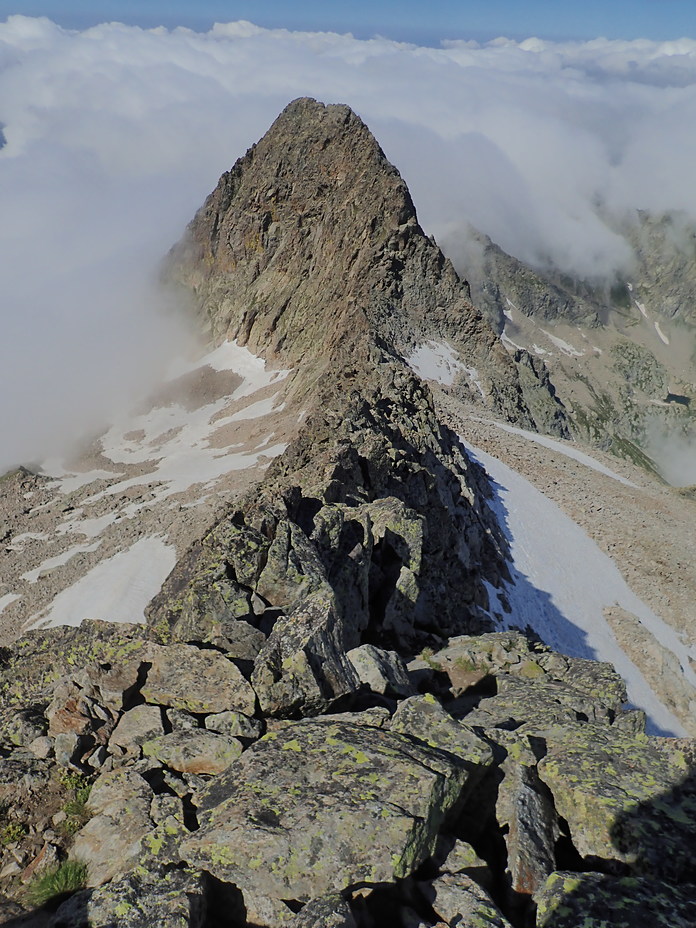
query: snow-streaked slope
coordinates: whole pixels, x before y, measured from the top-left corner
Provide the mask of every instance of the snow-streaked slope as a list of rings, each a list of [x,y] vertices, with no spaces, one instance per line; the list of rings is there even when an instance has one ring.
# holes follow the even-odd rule
[[[489,588],[492,612],[502,617],[504,623],[521,627],[530,626],[552,648],[572,656],[598,659],[611,663],[626,682],[630,701],[647,712],[653,733],[686,734],[683,726],[657,697],[641,672],[620,647],[604,615],[604,609],[617,604],[634,615],[664,646],[672,651],[681,665],[684,676],[692,686],[696,686],[696,676],[689,662],[689,654],[674,629],[661,620],[627,585],[615,564],[573,520],[517,472],[484,451],[467,446],[469,453],[484,466],[494,483],[495,496],[491,504],[509,540],[513,564],[513,582],[504,590],[512,612],[506,613],[495,589]]]
[[[167,379],[156,392],[84,447],[70,464],[57,460],[45,461],[40,479],[29,494],[31,509],[22,497],[17,499],[16,528],[0,571],[2,625],[14,633],[33,625],[78,624],[86,617],[133,622],[143,621],[144,606],[157,593],[179,554],[208,527],[216,508],[257,482],[272,459],[283,452],[297,428],[297,410],[286,408],[290,370],[271,369],[265,361],[230,340],[199,358],[173,362]]]

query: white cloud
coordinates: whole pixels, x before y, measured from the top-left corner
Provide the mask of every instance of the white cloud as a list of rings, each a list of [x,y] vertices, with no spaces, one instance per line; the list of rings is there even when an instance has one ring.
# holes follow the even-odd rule
[[[692,182],[696,105],[696,41],[552,43],[539,41],[451,42],[436,50],[376,38],[365,42],[341,35],[265,30],[244,22],[218,25],[207,34],[106,24],[81,33],[65,31],[46,20],[15,16],[0,26],[0,125],[7,143],[0,151],[0,262],[3,335],[0,362],[4,402],[0,425],[4,443],[0,467],[35,457],[60,436],[71,436],[86,417],[93,422],[130,389],[141,390],[151,367],[171,351],[177,330],[168,320],[152,282],[158,258],[167,251],[219,176],[267,127],[287,101],[304,93],[328,102],[347,102],[361,114],[410,184],[423,226],[453,248],[465,225],[472,222],[514,254],[531,261],[548,260],[583,275],[605,275],[630,261],[625,245],[597,216],[598,201],[620,211],[627,208],[682,209],[696,218],[696,188]]]

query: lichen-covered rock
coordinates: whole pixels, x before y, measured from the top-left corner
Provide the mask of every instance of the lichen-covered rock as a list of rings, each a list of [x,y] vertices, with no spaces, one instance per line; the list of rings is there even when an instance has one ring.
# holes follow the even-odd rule
[[[567,822],[573,844],[585,861],[622,861],[637,872],[676,880],[690,878],[696,865],[696,782],[691,743],[625,732],[613,726],[587,724],[571,728],[554,729],[543,733],[547,752],[538,765],[539,776],[551,791],[557,811]]]
[[[369,644],[365,644],[348,652],[347,656],[362,683],[368,686],[372,692],[385,695],[393,695],[399,697],[406,697],[414,694],[414,688],[408,677],[404,660],[395,652],[381,649]]]
[[[154,759],[172,769],[184,773],[210,775],[219,774],[243,753],[240,741],[202,729],[186,731],[176,731],[145,742],[142,747],[144,756]]]
[[[572,725],[590,720],[611,723],[615,717],[614,710],[599,699],[562,681],[550,679],[544,675],[538,678],[501,674],[495,676],[497,695],[480,700],[476,708],[464,717],[468,725],[486,728],[505,728],[532,733],[536,729],[557,725]]]
[[[79,892],[60,905],[47,928],[154,928],[202,928],[205,924],[205,906],[202,875],[183,870],[171,870],[151,873],[135,871],[104,886]]]
[[[109,739],[109,748],[112,753],[120,755],[130,755],[137,759],[141,754],[141,750],[143,743],[164,734],[164,728],[162,718],[162,711],[160,707],[143,704],[133,708],[121,716]]]
[[[223,654],[214,650],[204,650],[189,645],[175,644],[165,647],[151,646],[149,653],[151,664],[146,681],[141,691],[146,700],[157,705],[169,706],[197,713],[214,713],[234,709],[249,715],[254,715],[256,700],[254,691],[237,666]]]
[[[555,872],[551,875],[537,898],[537,928],[643,928],[692,928],[696,922],[696,907],[693,885],[680,886],[645,877],[634,876],[618,878],[598,873]]]
[[[295,723],[268,735],[250,747],[235,764],[208,786],[201,798],[200,829],[181,842],[181,859],[241,888],[247,894],[256,892],[269,897],[305,901],[326,893],[340,891],[359,882],[378,883],[406,876],[432,853],[438,830],[449,812],[456,807],[471,775],[465,764],[449,755],[383,729],[317,720]]]
[[[254,740],[261,736],[263,729],[263,724],[260,720],[248,717],[240,712],[228,711],[221,713],[208,715],[205,720],[205,729],[234,738],[240,738]]]
[[[346,655],[346,647],[355,641],[358,632],[349,633],[339,614],[333,592],[326,586],[309,595],[292,611],[278,620],[266,645],[256,660],[252,679],[263,713],[270,715],[316,715],[341,697],[357,691],[361,682]]]
[[[0,665],[0,700],[3,708],[0,712],[0,734],[5,714],[35,704],[47,704],[53,699],[56,683],[63,677],[72,677],[76,668],[85,673],[95,688],[104,683],[105,692],[99,691],[99,702],[108,708],[112,708],[112,698],[115,702],[113,681],[107,684],[103,678],[111,673],[104,668],[114,668],[118,676],[118,667],[129,666],[126,678],[130,680],[130,662],[139,666],[151,641],[160,641],[157,629],[123,623],[112,623],[95,620],[86,620],[78,627],[64,626],[30,633],[14,642],[7,650]]]
[[[390,724],[390,730],[416,738],[428,745],[455,755],[479,774],[493,762],[491,747],[468,726],[457,721],[445,711],[436,698],[429,694],[425,696],[413,696],[400,702]],[[478,777],[472,778],[472,784]]]
[[[610,664],[566,656],[550,650],[547,646],[528,638],[520,632],[507,631],[451,638],[445,647],[433,654],[429,660],[431,666],[448,674],[455,684],[459,678],[470,676],[470,682],[476,682],[486,675],[493,675],[499,678],[505,675],[536,684],[564,683],[572,691],[583,696],[602,718],[619,712],[627,698],[625,683]]]
[[[70,858],[88,864],[88,886],[97,886],[127,872],[135,863],[139,855],[142,839],[155,827],[149,815],[153,794],[149,785],[140,775],[129,768],[125,767],[101,775],[94,784],[87,802],[87,809],[93,816],[75,836],[70,852]]]
[[[429,884],[421,884],[419,888],[438,916],[449,925],[465,928],[511,928],[510,924],[487,893],[480,886],[464,873],[451,874],[447,873],[440,876]]]

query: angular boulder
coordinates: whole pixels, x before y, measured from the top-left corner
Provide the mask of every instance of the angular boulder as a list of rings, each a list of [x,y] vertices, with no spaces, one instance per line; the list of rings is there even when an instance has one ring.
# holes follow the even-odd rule
[[[288,725],[253,744],[232,767],[210,784],[201,797],[199,819],[201,827],[182,842],[179,855],[192,866],[203,868],[222,881],[236,884],[246,893],[304,901],[362,883],[389,882],[409,874],[432,854],[440,825],[459,802],[473,771],[464,762],[393,732],[336,721],[309,720]]]
[[[142,839],[154,828],[150,813],[153,794],[149,785],[140,775],[126,767],[101,775],[94,784],[87,803],[87,809],[94,817],[76,834],[70,852],[70,859],[85,862],[88,868],[88,886],[97,886],[127,872],[135,863],[140,852]]]
[[[146,757],[153,758],[170,768],[182,773],[213,775],[219,774],[238,758],[242,752],[242,746],[239,741],[202,729],[196,729],[187,731],[175,731],[147,742],[143,746],[143,752]]]
[[[371,691],[378,694],[405,697],[414,695],[415,691],[413,686],[408,677],[405,663],[395,651],[386,651],[369,644],[365,644],[348,652],[347,656],[362,683],[368,686]]]
[[[149,653],[151,663],[146,682],[142,688],[142,694],[149,703],[177,708],[195,713],[216,713],[228,710],[236,710],[249,715],[254,715],[256,699],[254,691],[235,664],[218,651],[198,648],[190,645],[177,644],[165,647],[153,645]]]
[[[616,861],[630,866],[633,871],[673,880],[692,879],[696,862],[696,770],[693,741],[651,737],[606,726],[587,723],[572,728],[557,728],[543,733],[548,752],[538,764],[539,776],[551,791],[557,811],[567,822],[573,845],[589,865],[595,861]]]

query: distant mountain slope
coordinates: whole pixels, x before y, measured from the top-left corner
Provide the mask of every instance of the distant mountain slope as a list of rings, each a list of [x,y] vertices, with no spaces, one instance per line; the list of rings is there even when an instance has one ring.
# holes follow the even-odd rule
[[[481,309],[512,352],[527,350],[536,369],[547,368],[552,385],[565,407],[574,434],[649,469],[656,468],[674,483],[696,483],[696,454],[689,470],[687,448],[696,446],[696,232],[678,216],[653,217],[639,212],[617,227],[635,253],[636,263],[630,279],[603,285],[576,280],[556,272],[531,268],[504,252],[487,237],[472,230],[464,263],[474,303]]]

